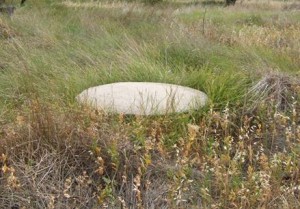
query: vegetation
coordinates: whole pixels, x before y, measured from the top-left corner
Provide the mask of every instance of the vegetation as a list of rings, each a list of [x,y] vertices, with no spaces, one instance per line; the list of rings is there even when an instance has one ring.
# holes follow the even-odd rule
[[[231,5],[235,5],[236,1],[237,0],[226,0],[226,4],[227,6]]]
[[[299,208],[300,128],[300,74],[300,18],[298,1],[238,1],[234,7],[225,7],[216,2],[200,1],[166,1],[153,5],[125,1],[33,0],[17,8],[13,16],[0,15],[0,204],[0,208],[284,208]],[[149,117],[106,113],[80,106],[75,101],[74,97],[87,87],[119,81],[141,81],[164,82],[188,86],[206,92],[210,100],[205,108],[184,113]]]

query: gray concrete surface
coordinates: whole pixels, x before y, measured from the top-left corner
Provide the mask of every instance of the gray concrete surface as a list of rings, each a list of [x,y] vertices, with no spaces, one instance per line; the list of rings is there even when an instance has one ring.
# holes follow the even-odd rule
[[[162,83],[140,82],[121,82],[119,83],[115,83],[97,86],[85,90],[76,97],[77,101],[82,104],[88,105],[94,108],[110,112],[140,115],[148,115],[165,114],[177,112],[184,112],[193,109],[197,109],[206,104],[207,99],[207,95],[200,91],[190,88],[182,86]]]

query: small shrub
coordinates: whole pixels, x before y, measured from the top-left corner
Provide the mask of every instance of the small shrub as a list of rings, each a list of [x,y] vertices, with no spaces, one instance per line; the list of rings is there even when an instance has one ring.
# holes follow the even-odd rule
[[[294,102],[298,99],[299,95],[300,79],[296,77],[292,78],[293,77],[285,75],[282,73],[268,73],[267,75],[263,76],[261,80],[260,80],[251,88],[250,92],[257,102],[258,101],[270,104],[273,103],[278,110],[290,110]]]
[[[235,5],[236,1],[237,0],[226,0],[226,6]]]
[[[142,0],[144,3],[149,4],[153,4],[151,5],[156,4],[164,1],[162,0]]]

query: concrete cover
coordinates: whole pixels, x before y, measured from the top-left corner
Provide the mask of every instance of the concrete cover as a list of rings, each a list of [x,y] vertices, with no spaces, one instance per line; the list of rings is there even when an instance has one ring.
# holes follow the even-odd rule
[[[149,115],[164,114],[176,112],[183,112],[192,109],[196,109],[202,106],[206,103],[207,97],[203,92],[191,88],[170,84],[144,82],[123,82],[119,83],[115,83],[97,86],[85,90],[76,97],[77,101],[82,104],[86,104],[98,109],[101,110],[112,112],[128,114],[145,115]]]

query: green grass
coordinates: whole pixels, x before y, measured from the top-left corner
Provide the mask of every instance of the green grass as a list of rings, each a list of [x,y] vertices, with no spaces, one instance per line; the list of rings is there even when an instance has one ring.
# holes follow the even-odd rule
[[[28,208],[94,208],[107,206],[111,208],[165,208],[299,208],[298,196],[299,126],[299,71],[300,67],[299,48],[300,17],[297,12],[282,10],[274,0],[269,6],[252,1],[226,8],[219,4],[210,5],[203,1],[165,2],[154,5],[122,1],[106,2],[74,1],[75,5],[47,0],[41,1],[30,1],[10,18],[0,14],[0,156],[0,185],[0,208],[9,208],[15,205]],[[88,87],[122,81],[142,81],[171,83],[191,87],[205,92],[209,99],[208,104],[200,110],[193,110],[185,113],[155,116],[127,116],[97,111],[78,105],[74,97]],[[89,7],[83,7],[83,2],[88,3]]]

